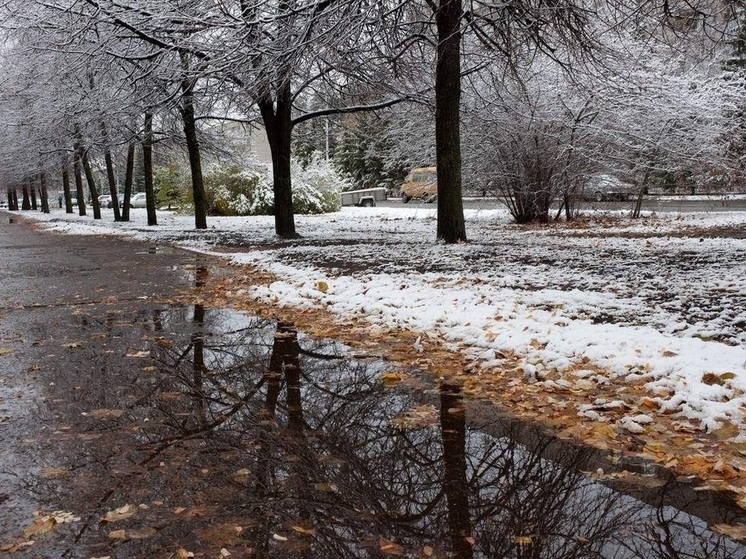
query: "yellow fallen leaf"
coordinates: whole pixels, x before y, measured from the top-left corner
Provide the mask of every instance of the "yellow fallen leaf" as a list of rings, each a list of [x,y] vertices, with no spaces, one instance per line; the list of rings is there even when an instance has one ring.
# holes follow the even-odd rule
[[[423,555],[427,557],[431,557],[432,556],[434,552],[434,548],[430,546],[424,546],[422,550]]]
[[[400,556],[404,554],[404,548],[400,545],[390,540],[384,538],[380,538],[379,543],[380,551],[387,554],[393,555]]]
[[[131,517],[136,513],[137,509],[134,505],[130,505],[128,504],[113,510],[106,513],[102,520],[105,522],[113,522],[125,519]]]
[[[26,538],[29,538],[33,536],[37,536],[49,532],[57,523],[54,518],[50,517],[46,517],[44,518],[40,518],[35,520],[33,524],[25,528],[23,532]]]
[[[318,281],[316,284],[316,288],[323,293],[327,293],[327,292],[329,288],[328,284],[324,281]]]
[[[302,526],[298,525],[293,525],[291,528],[295,531],[301,534],[306,535],[315,535],[315,530],[312,528],[306,528]]]
[[[531,536],[517,536],[513,538],[513,542],[518,545],[531,545],[533,541]]]
[[[746,538],[746,524],[736,524],[732,525],[726,524],[720,524],[712,526],[712,528],[714,531],[728,536],[735,539],[742,539]]]
[[[127,539],[126,532],[125,530],[121,529],[119,530],[115,530],[111,532],[109,532],[108,537],[111,539]]]

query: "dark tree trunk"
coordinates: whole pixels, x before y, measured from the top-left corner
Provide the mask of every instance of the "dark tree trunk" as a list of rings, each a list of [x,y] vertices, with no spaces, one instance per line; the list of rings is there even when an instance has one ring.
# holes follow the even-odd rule
[[[37,200],[36,195],[36,189],[32,182],[28,187],[30,195],[31,203],[31,209],[33,210],[37,210],[38,208]]]
[[[62,169],[63,195],[66,213],[73,213],[72,198],[71,200],[70,180],[69,169],[67,161],[64,161]]]
[[[283,238],[298,238],[295,227],[292,199],[291,162],[291,137],[292,131],[291,108],[291,92],[289,79],[284,81],[277,94],[277,101],[276,105],[269,99],[262,99],[258,103],[264,123],[271,152],[273,171],[274,213],[276,234]]]
[[[80,143],[77,144],[77,149],[79,157],[86,179],[88,185],[91,198],[91,204],[93,208],[94,219],[101,219],[100,205],[98,199],[98,192],[88,156],[88,150]]]
[[[73,166],[77,200],[78,204],[78,212],[80,216],[86,216],[86,211],[85,198],[81,170],[81,163],[76,145],[75,150],[75,155],[73,161]]]
[[[12,211],[18,209],[15,205],[15,190],[7,187],[7,191],[8,209]]]
[[[12,199],[12,203],[10,208],[9,209],[16,211],[18,211],[19,207],[18,202],[18,196],[17,192],[15,188],[12,188],[10,192],[10,196]]]
[[[122,221],[130,221],[130,200],[132,191],[133,183],[135,156],[136,146],[135,142],[131,142],[128,147],[126,166],[122,209],[121,218]]]
[[[118,200],[118,196],[114,166],[110,147],[109,146],[109,139],[106,125],[102,122],[101,127],[103,140],[105,148],[104,149],[104,155],[110,196],[111,196],[115,222],[121,221],[121,215]]]
[[[182,112],[183,126],[187,147],[190,165],[195,223],[196,229],[207,229],[207,206],[201,162],[200,148],[197,133],[194,105],[194,87],[197,79],[189,78],[184,78],[181,83],[182,101]],[[189,65],[186,55],[182,55],[182,66],[186,72]]]
[[[155,205],[153,179],[152,146],[153,137],[152,128],[152,113],[145,113],[144,137],[142,144],[143,155],[144,181],[145,187],[148,225],[153,226],[157,225],[157,219]]]
[[[438,39],[435,88],[436,108],[436,155],[438,194],[437,238],[448,243],[466,241],[466,236],[462,195],[460,130],[460,121],[461,67],[460,54],[462,6],[461,0],[441,0],[436,15]]]
[[[22,204],[21,208],[23,211],[27,211],[31,209],[31,207],[28,189],[27,185],[23,185],[22,190]]]
[[[44,213],[50,213],[47,187],[46,176],[43,172],[40,175],[40,193],[41,211]]]

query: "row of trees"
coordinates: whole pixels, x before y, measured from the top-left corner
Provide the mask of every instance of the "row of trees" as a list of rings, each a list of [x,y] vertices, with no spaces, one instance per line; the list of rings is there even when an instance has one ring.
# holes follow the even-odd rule
[[[215,121],[261,122],[271,148],[275,230],[280,237],[295,237],[291,164],[294,130],[309,126],[318,117],[342,119],[345,129],[338,153],[341,168],[352,174],[397,177],[415,162],[438,164],[438,238],[450,243],[467,239],[462,208],[462,168],[470,182],[496,189],[509,200],[518,220],[547,219],[550,200],[560,195],[571,215],[571,194],[589,173],[609,167],[646,180],[662,169],[691,168],[714,176],[728,171],[728,155],[739,154],[742,82],[738,37],[741,9],[740,2],[609,2],[600,4],[583,0],[464,4],[459,0],[380,2],[365,0],[285,0],[228,2],[153,0],[54,0],[50,2],[7,2],[2,17],[5,41],[0,64],[6,78],[0,88],[0,121],[5,139],[0,152],[5,185],[31,184],[62,175],[68,208],[71,212],[70,169],[83,212],[83,176],[88,184],[95,217],[100,217],[92,158],[104,161],[108,191],[114,197],[119,189],[115,161],[121,158],[125,196],[132,190],[135,145],[141,145],[144,188],[149,198],[149,224],[154,222],[152,145],[187,153],[196,228],[206,228],[207,206],[202,166],[205,154],[222,148],[211,135]],[[354,142],[355,124],[379,131],[359,155]],[[364,173],[355,167],[363,156],[368,162]],[[115,207],[115,219],[127,219],[126,204],[121,216]]]

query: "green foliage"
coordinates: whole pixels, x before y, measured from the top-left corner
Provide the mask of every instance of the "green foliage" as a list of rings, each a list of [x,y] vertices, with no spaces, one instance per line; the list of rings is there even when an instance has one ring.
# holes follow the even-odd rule
[[[191,195],[190,188],[189,175],[183,171],[181,167],[174,163],[168,165],[155,167],[153,173],[154,188],[157,194],[157,201],[159,206],[179,206]]]
[[[395,125],[394,121],[381,118],[374,113],[367,114],[361,113],[352,121],[348,123],[338,140],[334,155],[334,162],[339,171],[351,181],[350,189],[381,187],[392,189],[398,188],[403,181],[411,165],[397,154],[396,142],[391,138],[391,130]]]

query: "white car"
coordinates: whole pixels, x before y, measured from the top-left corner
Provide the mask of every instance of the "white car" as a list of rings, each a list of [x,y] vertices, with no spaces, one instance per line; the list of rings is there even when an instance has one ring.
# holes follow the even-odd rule
[[[146,196],[145,192],[136,193],[130,197],[130,208],[145,208],[147,204],[146,203]]]

